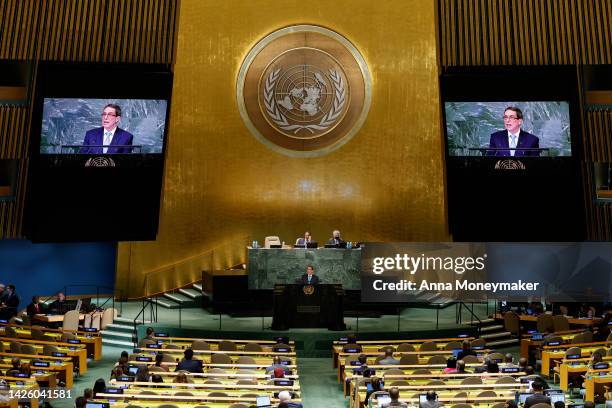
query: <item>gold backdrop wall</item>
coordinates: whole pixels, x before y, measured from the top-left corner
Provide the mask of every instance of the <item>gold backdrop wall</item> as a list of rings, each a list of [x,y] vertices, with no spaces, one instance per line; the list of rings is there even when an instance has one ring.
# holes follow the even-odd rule
[[[353,241],[423,241],[448,239],[446,218],[436,42],[435,3],[430,0],[373,2],[369,0],[254,1],[248,0],[215,1],[183,0],[180,6],[175,75],[160,226],[157,242],[121,243],[119,250],[117,286],[132,298],[180,286],[199,279],[202,269],[227,267],[245,261],[245,246],[252,238],[262,242],[266,235],[277,235],[290,244],[307,229],[320,244],[329,237],[333,228],[340,228],[345,239]],[[235,97],[236,77],[242,60],[251,47],[265,35],[282,27],[294,24],[316,24],[335,30],[353,42],[367,61],[373,77],[372,104],[368,118],[359,133],[342,148],[323,157],[306,159],[285,157],[267,148],[251,135],[240,118]]]

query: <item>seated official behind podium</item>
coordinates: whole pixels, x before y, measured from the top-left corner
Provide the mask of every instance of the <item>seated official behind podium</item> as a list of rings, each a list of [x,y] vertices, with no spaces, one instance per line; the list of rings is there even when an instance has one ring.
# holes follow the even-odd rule
[[[296,245],[301,246],[307,247],[308,243],[312,242],[312,238],[309,232],[307,230],[304,234],[304,237],[300,238],[296,240]]]
[[[314,270],[313,266],[309,265],[307,268],[307,273],[302,275],[301,280],[303,284],[314,285],[318,284],[319,282],[319,278],[314,274]]]
[[[326,243],[329,245],[342,245],[347,243],[341,238],[340,231],[338,230],[334,230],[332,234],[332,238]]]

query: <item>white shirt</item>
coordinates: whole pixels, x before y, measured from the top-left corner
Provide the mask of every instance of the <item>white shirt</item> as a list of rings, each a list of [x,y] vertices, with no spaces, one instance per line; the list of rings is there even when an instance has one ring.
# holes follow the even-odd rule
[[[518,140],[520,133],[520,128],[519,131],[515,134],[514,134],[509,131],[508,132],[508,144],[510,148],[516,148],[518,144]],[[510,154],[511,156],[515,156],[516,150],[510,150]],[[514,143],[512,143],[513,135],[515,138]]]
[[[115,128],[111,131],[110,132],[103,128],[103,142],[102,144],[106,146],[111,144],[113,138],[117,128],[117,126],[115,126]],[[108,147],[104,147],[103,149],[103,153],[107,153],[108,149]]]

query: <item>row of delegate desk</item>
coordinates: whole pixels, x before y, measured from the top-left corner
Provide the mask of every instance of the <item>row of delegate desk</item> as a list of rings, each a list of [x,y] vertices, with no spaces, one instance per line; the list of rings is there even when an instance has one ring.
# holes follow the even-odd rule
[[[295,401],[300,401],[301,395],[299,377],[297,373],[297,358],[294,349],[295,345],[293,341],[289,342],[288,349],[274,352],[273,347],[278,344],[273,341],[241,340],[230,340],[236,345],[236,350],[221,350],[221,343],[229,340],[213,339],[200,339],[162,336],[154,338],[155,344],[135,349],[129,360],[130,365],[152,364],[156,354],[161,351],[164,356],[163,365],[172,371],[166,372],[157,370],[153,373],[162,376],[164,383],[135,382],[126,376],[111,380],[108,392],[96,395],[98,400],[115,402],[114,406],[120,407],[126,404],[145,404],[149,407],[165,403],[179,404],[183,406],[205,405],[211,407],[226,407],[231,403],[241,402],[249,405],[254,403],[256,396],[264,394],[271,396],[272,401],[279,402],[275,397],[283,389],[296,394]],[[178,374],[174,369],[182,357],[184,349],[194,346],[194,341],[206,342],[206,350],[192,348],[195,358],[202,360],[205,373],[185,373],[190,383],[173,383]],[[278,383],[270,383],[270,375],[266,373],[266,368],[270,366],[275,355],[287,362],[286,367],[293,372]],[[232,363],[212,362],[213,356],[222,354],[230,358]],[[257,343],[262,350],[256,351],[244,350],[249,344]],[[249,363],[237,363],[244,358],[252,361]]]

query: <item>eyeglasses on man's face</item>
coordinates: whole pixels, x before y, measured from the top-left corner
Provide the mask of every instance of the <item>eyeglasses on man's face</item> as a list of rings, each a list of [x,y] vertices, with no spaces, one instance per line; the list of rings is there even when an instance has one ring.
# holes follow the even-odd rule
[[[516,120],[518,119],[517,116],[511,115],[504,115],[503,118],[505,120]]]
[[[115,117],[118,116],[114,113],[106,112],[104,112],[100,115],[103,117]]]

